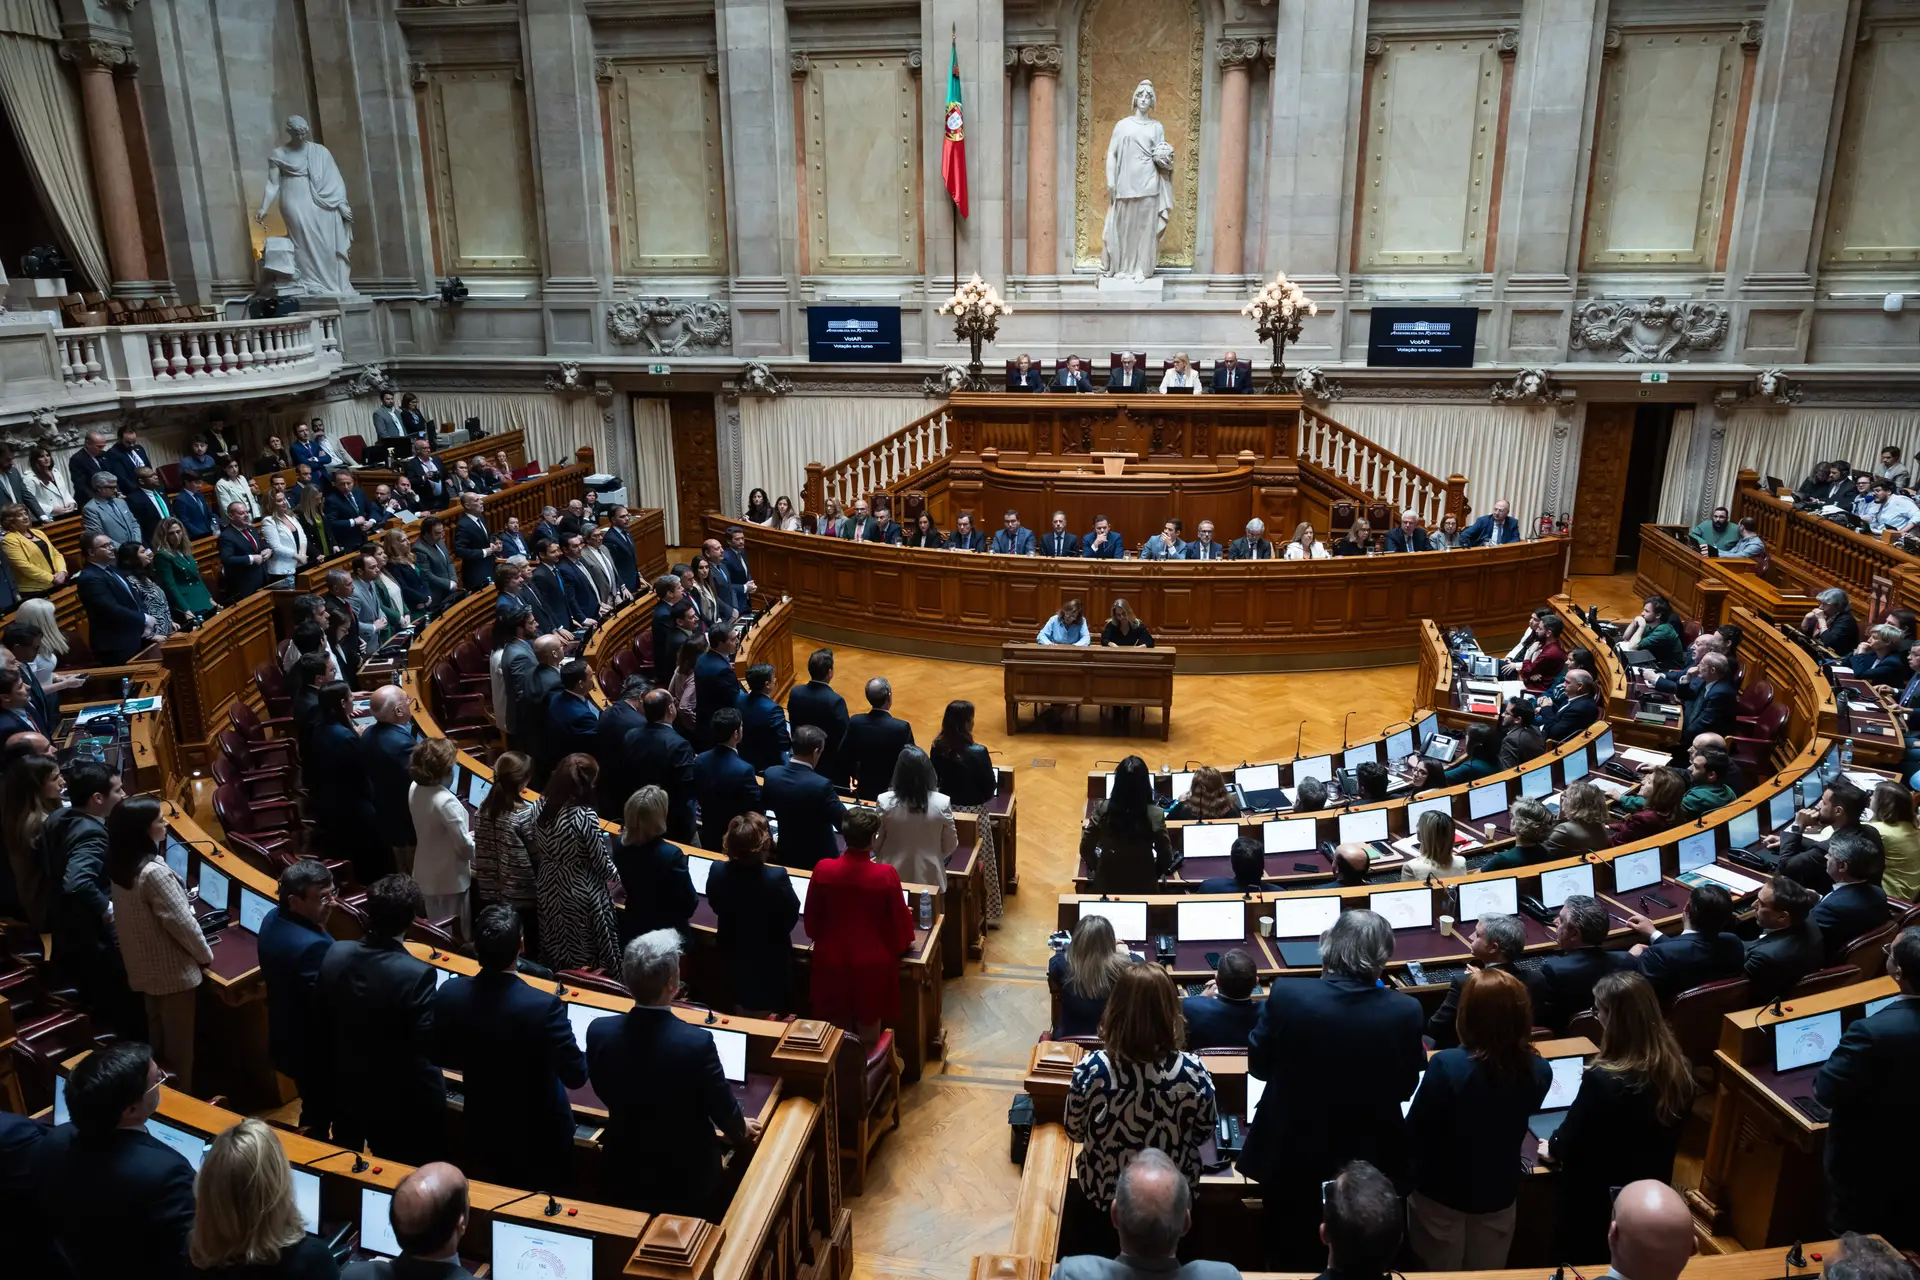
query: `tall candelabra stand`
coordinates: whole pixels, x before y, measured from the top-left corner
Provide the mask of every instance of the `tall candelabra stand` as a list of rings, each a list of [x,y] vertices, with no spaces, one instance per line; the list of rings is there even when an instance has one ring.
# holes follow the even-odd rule
[[[1274,369],[1266,391],[1271,394],[1283,393],[1291,389],[1285,378],[1284,353],[1286,344],[1299,339],[1305,317],[1317,315],[1317,305],[1282,272],[1264,286],[1242,309],[1242,315],[1253,320],[1258,339],[1272,344]]]
[[[965,389],[971,391],[985,391],[990,388],[984,377],[981,345],[996,338],[999,317],[1011,314],[1011,307],[1000,298],[995,289],[976,273],[939,307],[938,314],[953,316],[956,337],[967,341],[971,347]]]

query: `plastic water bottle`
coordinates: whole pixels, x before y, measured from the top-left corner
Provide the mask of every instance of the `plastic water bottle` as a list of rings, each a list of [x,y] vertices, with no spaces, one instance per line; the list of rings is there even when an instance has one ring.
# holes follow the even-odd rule
[[[1849,771],[1851,767],[1853,755],[1853,741],[1850,737],[1842,741],[1839,751],[1839,766],[1842,773]]]

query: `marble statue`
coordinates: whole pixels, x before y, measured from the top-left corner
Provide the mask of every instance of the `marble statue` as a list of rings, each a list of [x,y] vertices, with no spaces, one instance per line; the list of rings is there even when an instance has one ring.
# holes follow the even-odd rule
[[[1148,115],[1157,100],[1151,81],[1142,80],[1132,96],[1133,114],[1115,123],[1105,159],[1109,204],[1103,227],[1102,276],[1142,281],[1155,275],[1159,239],[1166,229],[1173,205],[1171,183],[1174,153],[1161,124]]]
[[[285,122],[289,142],[271,152],[264,196],[254,220],[263,226],[267,212],[278,199],[283,222],[294,247],[297,286],[307,294],[326,297],[355,297],[350,277],[349,253],[352,239],[352,211],[340,171],[326,146],[310,140],[309,122],[295,114]]]

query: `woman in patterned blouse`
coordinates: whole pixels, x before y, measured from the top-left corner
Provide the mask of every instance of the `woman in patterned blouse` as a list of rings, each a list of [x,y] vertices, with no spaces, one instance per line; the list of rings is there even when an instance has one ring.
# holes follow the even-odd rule
[[[1105,1046],[1085,1056],[1074,1070],[1063,1121],[1068,1136],[1083,1144],[1063,1219],[1062,1255],[1084,1253],[1115,1256],[1119,1244],[1109,1214],[1121,1168],[1132,1153],[1153,1146],[1173,1158],[1197,1191],[1201,1174],[1200,1147],[1212,1134],[1216,1119],[1215,1085],[1197,1056],[1182,1050],[1185,1034],[1179,996],[1166,972],[1155,964],[1125,965],[1117,971],[1099,1030]]]
[[[533,808],[522,795],[532,773],[532,760],[527,754],[509,751],[494,759],[492,788],[477,810],[471,825],[476,848],[473,867],[474,915],[490,904],[511,904],[521,916],[527,952],[541,955],[536,928],[538,902],[530,850]]]
[[[617,875],[592,799],[599,769],[592,757],[576,753],[561,758],[548,780],[542,800],[534,807],[530,835],[545,963],[554,970],[596,969],[609,974],[619,973],[619,950],[610,884]]]

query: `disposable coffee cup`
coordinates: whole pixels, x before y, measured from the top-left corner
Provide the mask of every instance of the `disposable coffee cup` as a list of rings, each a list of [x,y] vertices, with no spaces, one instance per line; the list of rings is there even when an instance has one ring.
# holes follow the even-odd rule
[[[1449,915],[1442,915],[1437,918],[1439,931],[1442,936],[1450,937],[1455,935],[1455,918]]]
[[[1258,921],[1259,936],[1266,937],[1273,937],[1274,925],[1275,921],[1273,916],[1259,916]]]

